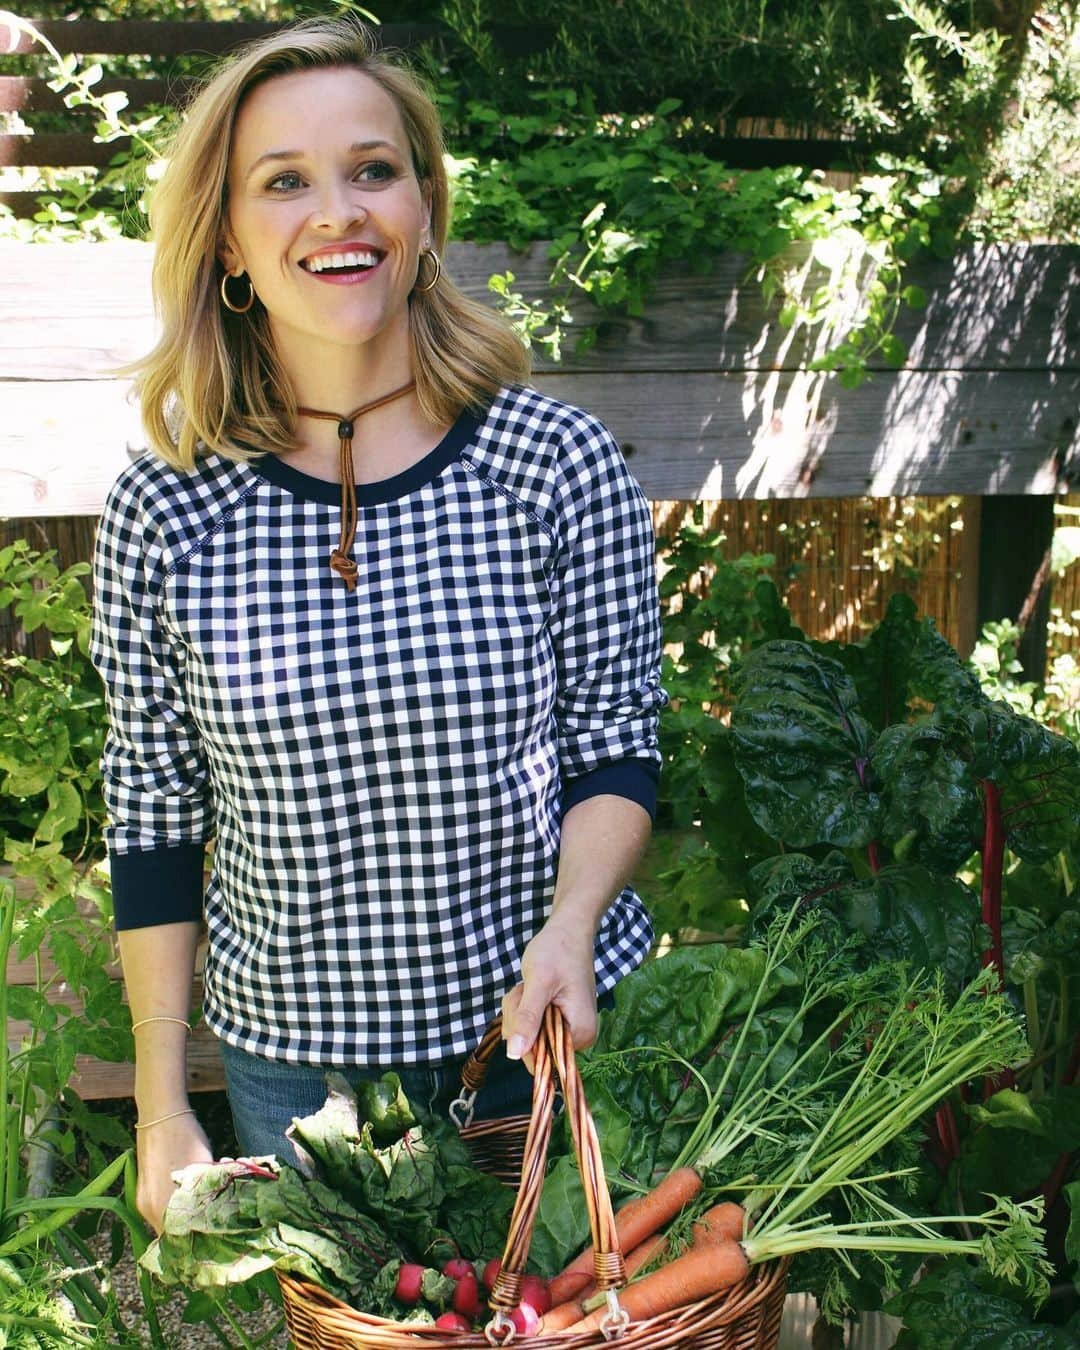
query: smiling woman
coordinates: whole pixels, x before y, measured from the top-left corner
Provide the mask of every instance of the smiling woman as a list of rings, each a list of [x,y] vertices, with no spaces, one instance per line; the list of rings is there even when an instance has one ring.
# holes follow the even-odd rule
[[[660,636],[650,509],[607,430],[593,418],[524,386],[526,352],[502,319],[463,296],[440,266],[449,202],[437,111],[414,77],[374,52],[370,34],[352,21],[306,21],[240,52],[193,100],[151,205],[161,343],[134,368],[152,447],[113,486],[97,533],[92,656],[106,683],[110,723],[103,763],[114,908],[136,1040],[140,1210],[157,1227],[179,1169],[210,1152],[185,1093],[184,1050],[195,941],[206,911],[205,1020],[222,1042],[228,1090],[242,1150],[291,1156],[284,1129],[322,1103],[329,1068],[360,1076],[396,1069],[417,1097],[450,1102],[465,1058],[500,1008],[508,1046],[485,1091],[488,1112],[511,1114],[529,1105],[528,1056],[546,1006],[560,1006],[580,1047],[595,1036],[597,1001],[648,954],[652,927],[627,879],[648,835],[657,790]],[[214,838],[214,866],[203,893],[204,848]]]

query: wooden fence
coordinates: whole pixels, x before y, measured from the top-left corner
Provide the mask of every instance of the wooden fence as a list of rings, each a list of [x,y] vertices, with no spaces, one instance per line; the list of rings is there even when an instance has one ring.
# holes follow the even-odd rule
[[[191,89],[191,77],[172,71],[178,57],[193,58],[201,68],[242,42],[273,32],[282,25],[258,21],[132,20],[79,20],[29,21],[60,53],[153,57],[157,73],[135,78],[109,78],[94,86],[96,93],[124,92],[133,113],[151,104],[181,106]],[[39,168],[105,167],[129,143],[125,137],[101,143],[94,136],[95,115],[90,109],[66,111],[61,92],[48,88],[49,74],[40,70],[42,47],[27,34],[12,32],[5,44],[6,27],[0,18],[0,50],[25,59],[26,73],[0,76],[0,112],[17,113],[29,131],[0,134],[0,167]],[[793,163],[821,169],[845,169],[868,148],[859,142],[806,128],[788,128],[768,116],[766,109],[748,111],[733,120],[731,134],[715,137],[710,148],[715,157],[735,168],[757,168]],[[445,50],[455,41],[446,25],[436,24],[387,24],[374,30],[381,46],[409,51],[428,43]],[[489,33],[497,49],[511,55],[541,50],[551,41],[552,27],[539,22],[527,25],[493,24]],[[36,211],[40,187],[0,190],[0,201],[22,217]],[[71,127],[60,132],[47,128],[46,116],[64,110]]]
[[[707,276],[674,269],[661,278],[642,318],[612,317],[578,305],[578,324],[596,323],[600,338],[585,357],[536,363],[535,383],[549,393],[589,408],[610,424],[653,505],[661,535],[696,500],[729,538],[731,550],[774,551],[798,620],[813,634],[856,637],[887,596],[882,578],[903,579],[956,645],[968,650],[981,619],[1018,613],[1047,542],[1053,498],[1080,487],[1080,248],[970,248],[949,262],[921,263],[908,278],[927,292],[927,308],[903,313],[897,330],[910,355],[900,372],[879,366],[860,389],[848,391],[810,368],[823,336],[782,331],[766,311],[746,257],[723,255]],[[110,370],[149,349],[155,333],[148,281],[151,249],[142,243],[0,246],[0,517],[36,542],[61,542],[65,561],[87,556],[92,526],[110,482],[146,446],[136,410]],[[522,293],[541,296],[547,271],[542,244],[518,257],[501,248],[454,245],[446,267],[468,294],[487,298],[490,274],[511,269]],[[0,78],[0,105],[31,113],[53,106],[33,75]],[[99,52],[147,50],[148,36],[131,25],[111,24],[80,40]],[[42,164],[48,140],[0,136],[0,164]],[[897,568],[894,522],[908,512],[922,513],[918,554]],[[118,1081],[111,1070],[105,1079],[80,1082],[85,1095],[115,1093]],[[217,1086],[218,1079],[195,1057],[191,1087]],[[809,163],[807,155],[775,141],[768,153]],[[55,160],[70,164],[73,145],[57,145]],[[74,24],[48,32],[72,43]],[[194,44],[193,25],[183,25],[186,51]],[[164,27],[151,25],[157,51]]]
[[[656,499],[1055,494],[1080,486],[1080,248],[1024,246],[970,248],[951,261],[913,266],[909,279],[927,292],[927,308],[902,314],[897,330],[910,352],[902,371],[878,367],[862,387],[850,391],[807,367],[820,348],[820,334],[793,335],[776,325],[742,255],[722,255],[708,276],[672,271],[660,279],[643,318],[611,317],[578,307],[579,322],[597,321],[600,339],[585,357],[536,363],[536,380],[545,390],[595,411],[613,428],[647,494]],[[150,245],[122,241],[108,244],[0,245],[0,377],[5,413],[0,430],[0,510],[16,517],[96,514],[111,480],[145,444],[137,412],[109,369],[146,350],[155,335],[149,288]],[[452,245],[446,265],[467,293],[487,298],[490,274],[510,269],[525,295],[542,295],[547,263],[542,245],[516,256],[501,246]]]

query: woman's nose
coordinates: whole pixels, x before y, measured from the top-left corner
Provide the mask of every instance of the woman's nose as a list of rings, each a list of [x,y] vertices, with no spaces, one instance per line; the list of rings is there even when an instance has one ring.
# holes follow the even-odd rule
[[[328,185],[320,192],[317,200],[315,224],[341,230],[356,222],[366,219],[367,211],[356,190],[354,185],[347,183],[334,183]]]

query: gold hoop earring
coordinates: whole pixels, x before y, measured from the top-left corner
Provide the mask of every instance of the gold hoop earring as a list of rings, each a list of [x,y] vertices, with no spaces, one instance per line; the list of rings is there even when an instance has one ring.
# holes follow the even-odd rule
[[[247,280],[248,292],[246,303],[242,305],[237,305],[232,302],[227,293],[227,284],[233,275],[227,272],[222,275],[220,286],[221,300],[228,310],[237,314],[247,313],[251,308],[255,299],[254,287],[249,276],[245,273],[241,275]]]
[[[434,274],[430,282],[426,285],[422,286],[416,285],[414,288],[417,293],[426,293],[432,290],[440,278],[441,274],[441,262],[439,256],[432,247],[420,256],[430,256],[434,261],[435,269]]]

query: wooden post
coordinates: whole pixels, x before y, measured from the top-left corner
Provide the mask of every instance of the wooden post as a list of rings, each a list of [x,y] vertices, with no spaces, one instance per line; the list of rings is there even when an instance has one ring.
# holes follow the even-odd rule
[[[962,659],[967,660],[971,655],[979,634],[978,615],[980,574],[979,570],[983,499],[977,496],[964,497],[962,508],[962,532],[959,563],[959,579],[957,585],[957,650]]]
[[[984,497],[982,504],[977,621],[979,631],[986,622],[1008,618],[1019,623],[1023,614],[1028,616],[1018,654],[1025,678],[1041,683],[1045,675],[1049,597],[1047,558],[1054,528],[1053,495],[1002,495]]]

